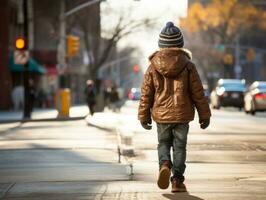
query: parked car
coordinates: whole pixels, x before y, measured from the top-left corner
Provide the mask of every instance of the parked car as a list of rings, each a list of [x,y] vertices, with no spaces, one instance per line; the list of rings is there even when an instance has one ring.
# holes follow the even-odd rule
[[[140,100],[141,94],[141,89],[139,88],[131,88],[130,92],[128,94],[128,99],[131,100]]]
[[[241,110],[243,108],[244,104],[244,94],[246,90],[245,84],[245,80],[231,79],[219,79],[215,88],[211,93],[210,98],[211,104],[213,109],[218,109],[221,107],[227,107],[231,106],[233,107],[237,107]]]
[[[255,82],[251,84],[246,93],[244,97],[244,109],[247,114],[250,113],[254,116],[257,111],[266,111],[266,82],[259,81],[255,81]]]

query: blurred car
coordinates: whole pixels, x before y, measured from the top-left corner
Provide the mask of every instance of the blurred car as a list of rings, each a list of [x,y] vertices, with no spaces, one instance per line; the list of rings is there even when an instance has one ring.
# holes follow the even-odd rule
[[[231,79],[219,79],[217,83],[216,88],[211,92],[210,99],[212,107],[212,108],[217,109],[221,107],[227,107],[231,106],[234,107],[238,107],[239,109],[243,108],[244,104],[244,94],[246,90],[245,84],[245,80]]]
[[[141,94],[141,89],[139,88],[131,88],[130,92],[128,94],[128,99],[131,100],[140,100]]]
[[[252,83],[245,95],[244,98],[244,109],[246,113],[250,113],[254,116],[257,111],[266,111],[266,82],[258,81],[254,81],[256,82]]]

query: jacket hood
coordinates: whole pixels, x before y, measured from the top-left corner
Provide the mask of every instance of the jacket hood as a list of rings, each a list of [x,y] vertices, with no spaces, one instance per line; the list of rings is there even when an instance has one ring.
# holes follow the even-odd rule
[[[154,52],[149,58],[150,61],[152,65],[155,69],[157,71],[164,76],[169,78],[173,78],[178,76],[183,70],[188,62],[188,61],[192,59],[192,56],[190,51],[186,49],[180,48],[163,48],[158,51]]]

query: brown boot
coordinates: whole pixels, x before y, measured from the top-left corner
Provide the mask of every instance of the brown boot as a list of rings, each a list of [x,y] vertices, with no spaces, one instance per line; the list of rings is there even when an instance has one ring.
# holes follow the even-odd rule
[[[180,179],[174,178],[171,180],[172,186],[172,191],[173,193],[180,192],[187,192],[187,190],[185,184],[182,182],[178,180]]]
[[[157,184],[160,189],[167,189],[169,185],[169,182],[171,174],[169,163],[168,161],[165,161],[162,165],[160,169],[158,179]]]

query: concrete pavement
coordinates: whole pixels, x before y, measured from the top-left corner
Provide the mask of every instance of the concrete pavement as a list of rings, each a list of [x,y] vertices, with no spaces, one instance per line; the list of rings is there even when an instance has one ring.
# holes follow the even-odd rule
[[[156,178],[158,170],[156,146],[157,142],[155,126],[151,132],[141,129],[136,117],[137,102],[129,102],[122,108],[121,113],[113,113],[109,111],[102,113],[98,113],[92,117],[88,117],[87,121],[63,122],[43,122],[33,123],[0,125],[0,191],[3,199],[143,199],[182,199],[195,200],[208,199],[212,200],[229,199],[247,199],[262,200],[266,199],[266,156],[265,152],[266,142],[266,117],[264,113],[254,117],[248,116],[241,112],[231,109],[222,110],[213,112],[212,124],[210,128],[204,131],[199,128],[197,123],[191,123],[188,148],[188,158],[186,174],[186,184],[190,193],[171,194],[169,190],[159,190],[156,185]],[[134,175],[130,177],[130,170],[127,165],[117,163],[117,140],[116,129],[131,131],[134,133],[135,157],[130,159],[133,163]]]
[[[49,185],[58,182],[76,182],[84,181],[88,182],[103,181],[124,181],[130,179],[129,172],[129,168],[127,165],[118,163],[118,158],[116,140],[116,133],[103,130],[88,125],[86,121],[82,120],[80,121],[56,122],[39,122],[20,124],[11,124],[0,126],[0,191],[1,197],[5,198],[10,197],[12,200],[13,190],[17,192],[17,188],[32,185],[27,190],[34,193],[37,185],[45,182],[50,189]],[[24,192],[20,194],[20,199],[29,199]],[[39,199],[43,195],[39,195]]]

